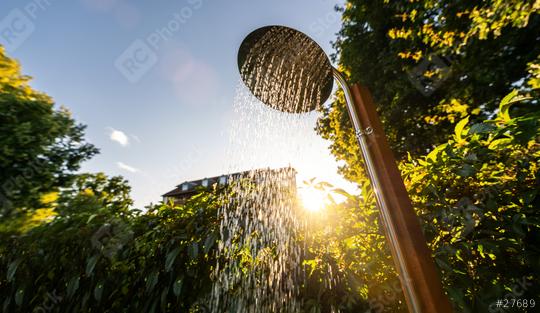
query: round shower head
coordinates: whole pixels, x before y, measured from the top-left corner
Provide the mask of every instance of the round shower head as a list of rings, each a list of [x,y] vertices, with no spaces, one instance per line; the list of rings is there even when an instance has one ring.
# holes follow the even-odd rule
[[[332,67],[328,58],[320,46],[305,34],[294,29],[282,26],[266,26],[252,32],[243,40],[238,53],[238,65],[241,77],[244,83],[257,98],[274,109],[291,113],[302,113],[311,111],[322,105],[330,96],[333,86],[333,78]]]

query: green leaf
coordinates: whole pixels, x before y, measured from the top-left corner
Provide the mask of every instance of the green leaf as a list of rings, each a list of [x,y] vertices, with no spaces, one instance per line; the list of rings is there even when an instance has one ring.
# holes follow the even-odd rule
[[[86,266],[86,274],[87,276],[91,276],[93,272],[99,257],[99,255],[94,255],[88,259]]]
[[[80,278],[79,276],[71,278],[67,285],[67,295],[69,298],[73,296],[78,288],[79,288]]]
[[[499,110],[498,115],[502,120],[507,122],[507,121],[511,120],[511,118],[509,114],[509,110],[512,105],[512,104],[525,100],[532,99],[529,97],[523,96],[518,94],[518,90],[514,88],[514,90],[505,96],[501,101],[499,105]]]
[[[447,288],[448,293],[451,299],[452,300],[462,306],[466,305],[465,304],[465,302],[463,298],[465,293],[461,290],[462,289],[449,287],[450,288]]]
[[[92,294],[88,291],[87,290],[82,298],[81,305],[81,309],[85,311],[87,311],[87,305],[89,298],[90,300],[91,295]],[[58,300],[61,301],[61,299]]]
[[[156,285],[158,281],[159,273],[157,272],[152,272],[146,279],[146,291],[148,292],[152,290]]]
[[[458,250],[455,255],[456,255],[456,258],[461,261],[464,261],[461,255],[461,250]]]
[[[490,132],[496,129],[496,127],[490,124],[484,123],[476,123],[470,127],[469,132],[471,134],[477,134]]]
[[[198,254],[199,247],[197,242],[193,242],[191,246],[188,247],[188,252],[190,257],[193,259],[197,258]]]
[[[469,120],[469,116],[466,117],[459,122],[458,122],[455,128],[455,133],[456,141],[458,142],[462,142],[464,141],[462,136],[465,134],[466,136],[467,132],[463,130],[465,130],[465,126],[468,124]]]
[[[512,143],[512,139],[510,138],[500,138],[502,139],[498,139],[494,140],[489,144],[488,149],[495,150],[501,149],[502,146],[506,146]]]
[[[183,283],[183,277],[181,277],[176,280],[173,285],[173,291],[176,296],[178,296],[180,295]]]
[[[331,190],[332,192],[343,196],[351,200],[358,200],[358,197],[354,195],[351,194],[345,190],[341,188],[335,188]]]
[[[304,260],[302,265],[309,266],[310,270],[308,274],[308,276],[311,276],[316,269],[318,265],[318,264],[317,260],[311,259],[313,260]]]
[[[523,217],[519,214],[515,214],[512,219],[512,227],[513,231],[521,237],[525,237],[526,234],[523,228]]]
[[[483,259],[484,257],[485,259],[484,249],[483,251],[483,246],[482,244],[478,244],[477,249],[477,250]]]
[[[167,310],[167,297],[169,290],[168,286],[164,288],[163,288],[160,299],[161,310],[162,312],[166,312]]]
[[[166,257],[165,267],[165,271],[168,272],[172,269],[172,265],[173,265],[175,260],[177,256],[180,251],[180,247],[178,247],[168,253]]]
[[[88,224],[98,215],[96,214],[92,214],[88,219],[86,223]]]
[[[514,89],[514,90],[505,96],[501,101],[499,105],[499,110],[498,114],[502,119],[506,121],[510,120],[509,111],[512,101],[512,99],[516,97],[518,93],[518,89]]]
[[[103,284],[98,284],[94,289],[94,297],[96,301],[100,302],[102,298],[103,290]]]
[[[513,132],[514,137],[519,144],[525,145],[531,140],[533,140],[535,136],[539,135],[540,127],[539,128],[540,120],[540,116],[529,116],[527,117],[520,117],[514,119],[516,123],[516,128]]]
[[[436,162],[438,157],[438,154],[442,151],[444,151],[447,146],[447,144],[443,144],[438,146],[429,153],[426,158],[434,162]]]
[[[452,267],[445,261],[439,258],[435,258],[436,263],[440,266],[439,267],[445,270],[450,271],[452,270]]]
[[[22,260],[21,259],[17,259],[9,264],[7,272],[7,281],[10,282],[12,281],[14,277],[18,267]]]
[[[476,170],[474,167],[469,164],[464,164],[457,172],[458,175],[464,177],[469,177],[475,174]]]
[[[461,275],[467,275],[467,273],[461,270],[457,269],[453,269],[453,272]]]
[[[3,303],[3,307],[2,305],[3,311],[1,312],[7,312],[7,309],[11,302],[11,297],[6,297],[6,298]]]
[[[15,294],[15,303],[19,306],[21,306],[23,302],[24,296],[24,289],[18,289]]]
[[[527,205],[533,202],[537,195],[538,191],[539,190],[533,189],[535,190],[530,190],[524,193],[522,199],[524,205]]]
[[[356,246],[356,237],[354,236],[350,236],[352,237],[345,238],[343,241],[347,249],[354,249]]]

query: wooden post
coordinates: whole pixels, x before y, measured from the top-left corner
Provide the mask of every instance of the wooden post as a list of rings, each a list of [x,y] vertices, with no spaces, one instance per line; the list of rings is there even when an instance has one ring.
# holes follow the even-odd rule
[[[350,87],[357,116],[361,123],[367,129],[371,127],[372,131],[365,132],[371,157],[375,166],[374,170],[380,182],[381,190],[378,190],[384,198],[387,204],[389,223],[394,230],[396,243],[390,244],[397,269],[404,266],[409,280],[405,281],[406,277],[400,272],[400,278],[410,312],[435,313],[452,313],[452,307],[443,290],[440,278],[424,236],[417,216],[414,211],[392,152],[387,141],[381,122],[376,111],[370,91],[366,87],[356,84]],[[404,264],[398,264],[396,248],[400,250],[401,257]],[[411,302],[411,296],[416,299],[416,310]],[[407,295],[405,284],[409,285],[411,295]]]

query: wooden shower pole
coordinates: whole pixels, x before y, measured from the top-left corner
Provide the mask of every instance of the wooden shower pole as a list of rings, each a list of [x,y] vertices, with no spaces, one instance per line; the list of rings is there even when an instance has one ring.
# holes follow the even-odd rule
[[[379,186],[376,190],[384,200],[385,204],[379,207],[381,214],[396,266],[400,275],[401,282],[407,303],[410,312],[435,313],[452,313],[452,307],[442,287],[441,281],[425,239],[418,218],[415,213],[394,157],[387,140],[370,92],[367,87],[355,83],[350,88],[354,110],[349,110],[359,121],[364,130],[357,136],[364,136],[367,142],[368,150]]]

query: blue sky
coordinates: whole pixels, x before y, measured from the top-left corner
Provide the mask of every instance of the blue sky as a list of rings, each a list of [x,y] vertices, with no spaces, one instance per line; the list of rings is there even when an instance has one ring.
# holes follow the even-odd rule
[[[83,165],[83,171],[102,171],[108,174],[126,176],[133,188],[132,195],[138,206],[159,201],[162,194],[183,181],[218,175],[234,170],[248,169],[254,167],[291,165],[298,168],[302,178],[314,176],[340,184],[344,184],[335,173],[337,165],[326,149],[327,144],[312,132],[316,117],[312,114],[300,122],[301,129],[289,129],[296,139],[291,144],[305,146],[306,155],[283,155],[277,158],[268,157],[276,147],[256,153],[231,147],[230,129],[243,132],[233,121],[243,120],[232,107],[239,79],[236,62],[236,53],[241,41],[251,31],[264,25],[279,24],[299,29],[313,38],[329,53],[333,52],[331,45],[340,26],[340,14],[334,11],[335,0],[272,1],[162,0],[152,1],[132,0],[1,0],[0,5],[0,43],[6,46],[8,53],[22,63],[24,73],[34,77],[32,85],[53,97],[58,105],[66,106],[77,120],[87,125],[87,140],[101,149],[101,154]],[[283,126],[278,122],[262,127],[270,134],[274,133],[269,126]],[[246,157],[238,154],[250,154],[249,161],[242,163]],[[4,32],[11,27],[12,34]]]

